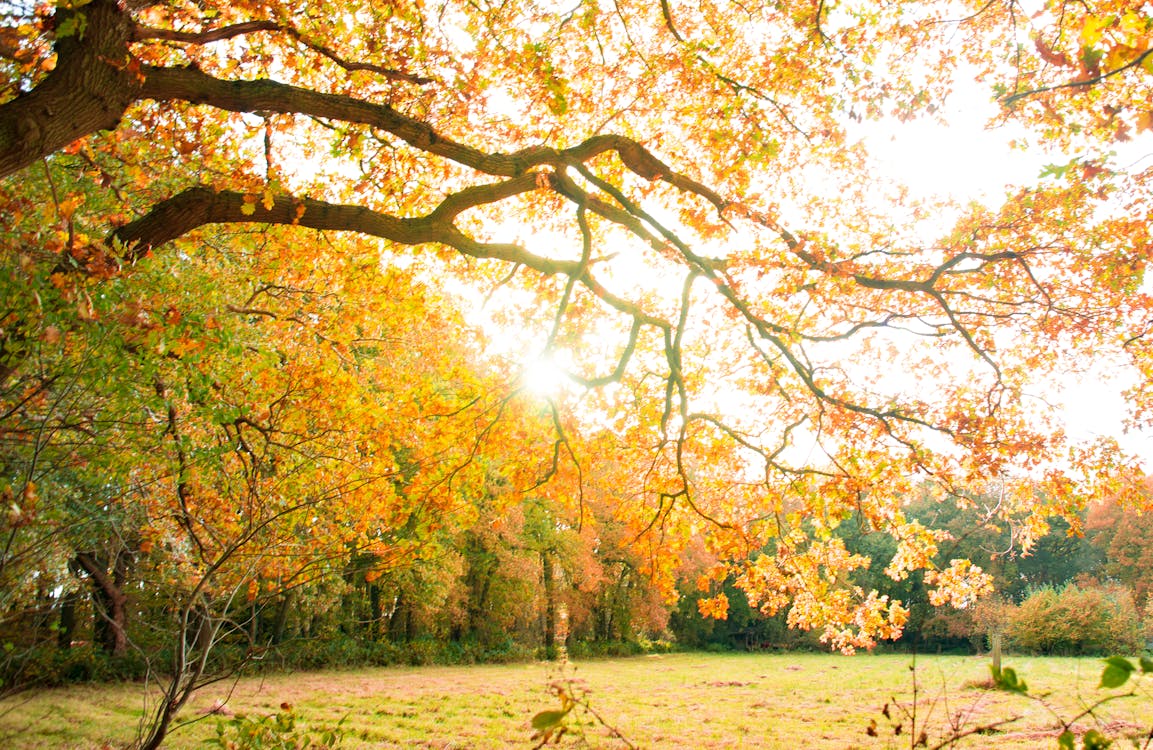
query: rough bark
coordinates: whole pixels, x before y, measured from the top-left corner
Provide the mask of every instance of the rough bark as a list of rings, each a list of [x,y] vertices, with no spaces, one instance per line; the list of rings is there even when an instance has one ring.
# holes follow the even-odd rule
[[[110,240],[128,249],[130,258],[136,258],[199,227],[211,224],[253,223],[300,226],[323,230],[347,230],[411,245],[439,243],[476,257],[495,258],[521,263],[544,273],[577,273],[578,263],[555,261],[533,255],[517,245],[479,242],[467,236],[451,223],[462,210],[537,189],[535,176],[528,175],[502,182],[466,189],[448,198],[427,217],[399,218],[360,206],[333,203],[284,195],[275,196],[270,205],[265,204],[262,197],[231,191],[215,191],[206,187],[193,187],[156,205],[148,214],[118,229],[110,235]]]
[[[103,130],[115,128],[130,104],[138,98],[142,82],[128,52],[133,23],[117,6],[115,0],[97,0],[75,10],[60,9],[53,20],[58,30],[67,23],[73,25],[73,33],[56,40],[57,63],[55,69],[30,91],[0,106],[0,177],[16,172],[63,148],[79,138]]]

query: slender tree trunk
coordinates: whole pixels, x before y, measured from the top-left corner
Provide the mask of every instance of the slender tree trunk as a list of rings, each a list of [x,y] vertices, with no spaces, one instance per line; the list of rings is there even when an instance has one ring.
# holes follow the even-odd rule
[[[291,590],[284,593],[278,607],[272,630],[272,644],[279,644],[283,642],[288,616],[295,597],[295,592]]]
[[[540,555],[542,568],[542,579],[545,598],[544,623],[544,643],[546,658],[551,659],[555,658],[556,644],[556,587],[553,566],[553,557],[550,551],[546,549],[541,551]]]
[[[380,586],[374,582],[369,584],[368,588],[370,609],[369,637],[374,641],[379,640],[381,633],[381,624],[383,616],[382,594]]]
[[[173,663],[173,676],[157,710],[147,737],[140,744],[141,750],[157,750],[165,740],[174,719],[194,693],[206,667],[208,656],[216,642],[221,621],[213,615],[206,600],[198,605],[191,605],[185,609],[182,619],[183,625]]]
[[[408,640],[407,635],[407,629],[405,625],[405,618],[407,614],[408,606],[405,594],[402,590],[397,596],[389,621],[389,636],[391,641],[399,642]]]
[[[77,591],[68,591],[61,597],[60,604],[59,617],[57,635],[57,645],[60,650],[69,650],[74,637],[77,622],[76,613],[77,598],[81,595]]]

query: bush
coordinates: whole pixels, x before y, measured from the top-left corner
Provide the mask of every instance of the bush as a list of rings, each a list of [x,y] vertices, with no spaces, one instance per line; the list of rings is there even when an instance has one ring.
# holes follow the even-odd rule
[[[139,652],[133,651],[122,657],[112,657],[88,645],[63,650],[53,646],[39,646],[20,653],[10,652],[0,666],[0,691],[7,692],[36,687],[52,687],[75,683],[126,681],[141,679],[147,674],[148,664]]]
[[[1140,619],[1129,590],[1118,587],[1081,586],[1070,584],[1060,589],[1045,587],[1032,592],[1009,616],[1007,635],[1012,649],[1024,653],[1051,655],[1099,655],[1138,652],[1142,646]]]

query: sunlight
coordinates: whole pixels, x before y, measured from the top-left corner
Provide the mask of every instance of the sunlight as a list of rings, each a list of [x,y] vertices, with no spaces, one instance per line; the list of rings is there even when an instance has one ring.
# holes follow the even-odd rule
[[[858,129],[883,174],[907,186],[916,196],[943,196],[963,203],[972,200],[999,202],[1007,186],[1025,183],[1035,178],[1044,163],[1054,157],[1035,148],[1028,151],[1013,148],[1013,140],[1025,138],[1025,130],[1019,125],[1008,125],[991,129],[987,125],[997,113],[997,106],[981,86],[970,83],[958,85],[941,110],[944,123],[925,118],[907,122],[891,119],[862,123]]]
[[[522,368],[520,381],[526,389],[536,395],[548,397],[557,395],[568,381],[561,366],[557,363],[553,353],[545,352],[525,362]]]

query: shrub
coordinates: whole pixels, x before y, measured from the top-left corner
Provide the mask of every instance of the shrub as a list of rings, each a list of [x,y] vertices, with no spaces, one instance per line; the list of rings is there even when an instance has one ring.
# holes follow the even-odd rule
[[[1010,614],[1007,631],[1012,649],[1020,652],[1051,655],[1095,655],[1138,652],[1142,645],[1140,620],[1130,592],[1120,587],[1081,586],[1070,584],[1060,589],[1045,587],[1034,591]]]
[[[129,681],[143,678],[148,673],[149,664],[138,651],[130,651],[126,656],[112,657],[90,646],[83,646],[61,650],[54,646],[40,646],[17,653],[11,652],[0,664],[0,692],[11,692],[36,687],[54,687],[72,683]]]

